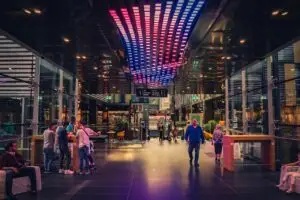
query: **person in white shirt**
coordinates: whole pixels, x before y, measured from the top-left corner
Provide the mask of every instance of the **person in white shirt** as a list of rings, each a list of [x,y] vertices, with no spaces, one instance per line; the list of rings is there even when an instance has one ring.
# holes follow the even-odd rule
[[[53,163],[55,156],[54,148],[55,146],[55,132],[57,123],[53,122],[51,124],[50,122],[49,128],[45,130],[43,134],[44,142],[43,146],[44,160],[45,173],[50,173]]]
[[[90,173],[89,166],[89,158],[88,160],[90,141],[89,136],[85,129],[86,124],[87,123],[83,120],[79,122],[79,128],[76,135],[78,142],[79,153],[80,161],[80,174],[84,174],[82,173],[88,174]]]

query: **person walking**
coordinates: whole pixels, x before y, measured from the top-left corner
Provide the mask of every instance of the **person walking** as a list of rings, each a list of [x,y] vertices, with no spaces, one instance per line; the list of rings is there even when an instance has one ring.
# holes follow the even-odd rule
[[[58,143],[60,154],[60,168],[59,173],[63,173],[67,175],[71,175],[75,173],[71,170],[70,171],[71,155],[68,146],[68,134],[66,129],[67,125],[67,122],[63,122],[62,127],[59,128],[58,133]],[[64,161],[66,157],[66,164],[64,168]]]
[[[167,136],[169,141],[171,141],[171,137],[172,127],[172,123],[173,123],[171,119],[168,121],[168,128],[167,132],[168,130]]]
[[[176,141],[177,143],[178,132],[178,130],[175,124],[174,127],[174,128],[172,132],[173,138],[175,143]]]
[[[188,126],[185,135],[185,139],[188,143],[189,145],[188,150],[190,161],[190,165],[192,165],[193,159],[193,152],[195,149],[195,154],[194,163],[195,167],[199,167],[199,162],[198,164],[199,156],[200,147],[200,143],[201,141],[203,145],[205,141],[202,128],[199,126],[197,120],[194,119],[192,123],[192,125]]]
[[[50,122],[49,128],[45,130],[43,134],[44,140],[43,148],[44,156],[44,163],[45,173],[50,173],[52,168],[52,164],[54,160],[55,156],[54,148],[55,144],[55,134],[57,123],[53,122],[51,124]]]
[[[163,126],[162,122],[158,122],[159,137],[159,141],[163,141],[164,139],[163,130]]]
[[[213,133],[212,144],[213,146],[214,144],[215,152],[215,159],[216,161],[220,161],[221,153],[222,153],[223,139],[223,133],[221,129],[221,126],[218,124],[217,126],[216,124],[216,128]]]

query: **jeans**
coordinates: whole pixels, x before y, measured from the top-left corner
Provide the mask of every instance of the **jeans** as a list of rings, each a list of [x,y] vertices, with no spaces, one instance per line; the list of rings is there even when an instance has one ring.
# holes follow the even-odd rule
[[[80,166],[80,170],[82,173],[84,169],[88,171],[89,169],[89,161],[88,157],[89,153],[88,152],[89,150],[87,146],[82,146],[84,147],[79,148]]]
[[[195,156],[194,163],[197,164],[198,164],[199,157],[200,143],[196,142],[190,142],[189,144],[188,151],[191,163],[193,159],[193,151],[195,148]]]
[[[35,169],[31,167],[24,167],[18,170],[20,171],[17,173],[15,173],[11,170],[5,170],[6,172],[6,180],[5,184],[6,188],[6,193],[8,197],[12,197],[13,196],[12,192],[13,178],[23,177],[28,176],[31,182],[31,191],[36,191],[36,176]]]
[[[51,171],[53,162],[55,157],[54,149],[52,148],[44,148],[44,163],[45,171],[49,171],[47,172]]]
[[[71,157],[70,152],[68,148],[68,146],[60,146],[60,169],[63,169],[69,170],[70,169]],[[64,160],[66,156],[66,164],[65,169],[64,166]]]

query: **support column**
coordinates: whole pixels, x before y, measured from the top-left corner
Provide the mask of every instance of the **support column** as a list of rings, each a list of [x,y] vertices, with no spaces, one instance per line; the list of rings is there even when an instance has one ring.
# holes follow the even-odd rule
[[[241,72],[242,80],[242,115],[243,127],[243,131],[244,133],[248,132],[247,129],[248,131],[247,120],[246,114],[247,104],[247,98],[246,81],[246,71],[244,67]]]
[[[41,58],[37,57],[36,56],[35,74],[34,81],[33,85],[32,85],[34,89],[33,94],[33,108],[32,125],[32,129],[33,135],[37,135],[38,133],[38,129],[39,111],[39,94],[40,74],[40,70]]]
[[[76,120],[78,120],[78,116],[79,112],[78,114],[79,102],[78,104],[79,100],[79,81],[76,77],[75,84],[75,93],[74,97],[75,103],[74,101],[75,110],[74,108],[75,112],[75,116]]]
[[[68,100],[68,120],[71,120],[71,116],[72,117],[74,113],[72,112],[73,110],[73,105],[74,107],[73,102],[73,101],[75,94],[75,92],[73,90],[73,77],[72,80],[70,83],[69,93]]]
[[[226,78],[225,81],[225,122],[226,134],[229,134],[229,124],[230,126],[229,122],[230,124],[229,117],[229,96],[228,92],[229,94],[229,89],[228,78]]]
[[[21,125],[22,123],[21,128],[21,138],[25,137],[24,136],[25,132],[24,123],[25,125],[25,111],[26,113],[25,108],[25,99],[24,96],[21,100],[22,109],[21,114]],[[21,142],[21,143],[20,145],[22,150],[24,147],[24,140],[22,138]]]
[[[63,77],[63,72],[60,68],[59,70],[59,82],[58,97],[59,114],[58,118],[59,120],[63,120],[62,116],[63,114],[63,96],[64,92]]]
[[[272,57],[270,56],[266,59],[267,61],[267,84],[268,88],[267,92],[268,106],[268,131],[270,135],[274,135],[274,122],[273,105],[273,84],[272,67]]]

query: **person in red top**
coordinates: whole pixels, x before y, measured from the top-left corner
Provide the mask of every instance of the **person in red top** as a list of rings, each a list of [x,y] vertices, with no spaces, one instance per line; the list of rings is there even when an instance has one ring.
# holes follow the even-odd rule
[[[35,169],[31,167],[26,167],[25,162],[25,161],[22,156],[18,153],[17,152],[17,146],[16,142],[12,142],[8,144],[7,144],[5,148],[6,152],[1,156],[0,165],[0,169],[6,171],[6,192],[8,199],[16,199],[12,193],[12,190],[13,178],[20,177],[28,176],[30,178],[31,184],[31,191],[34,195],[36,192],[36,178]]]

